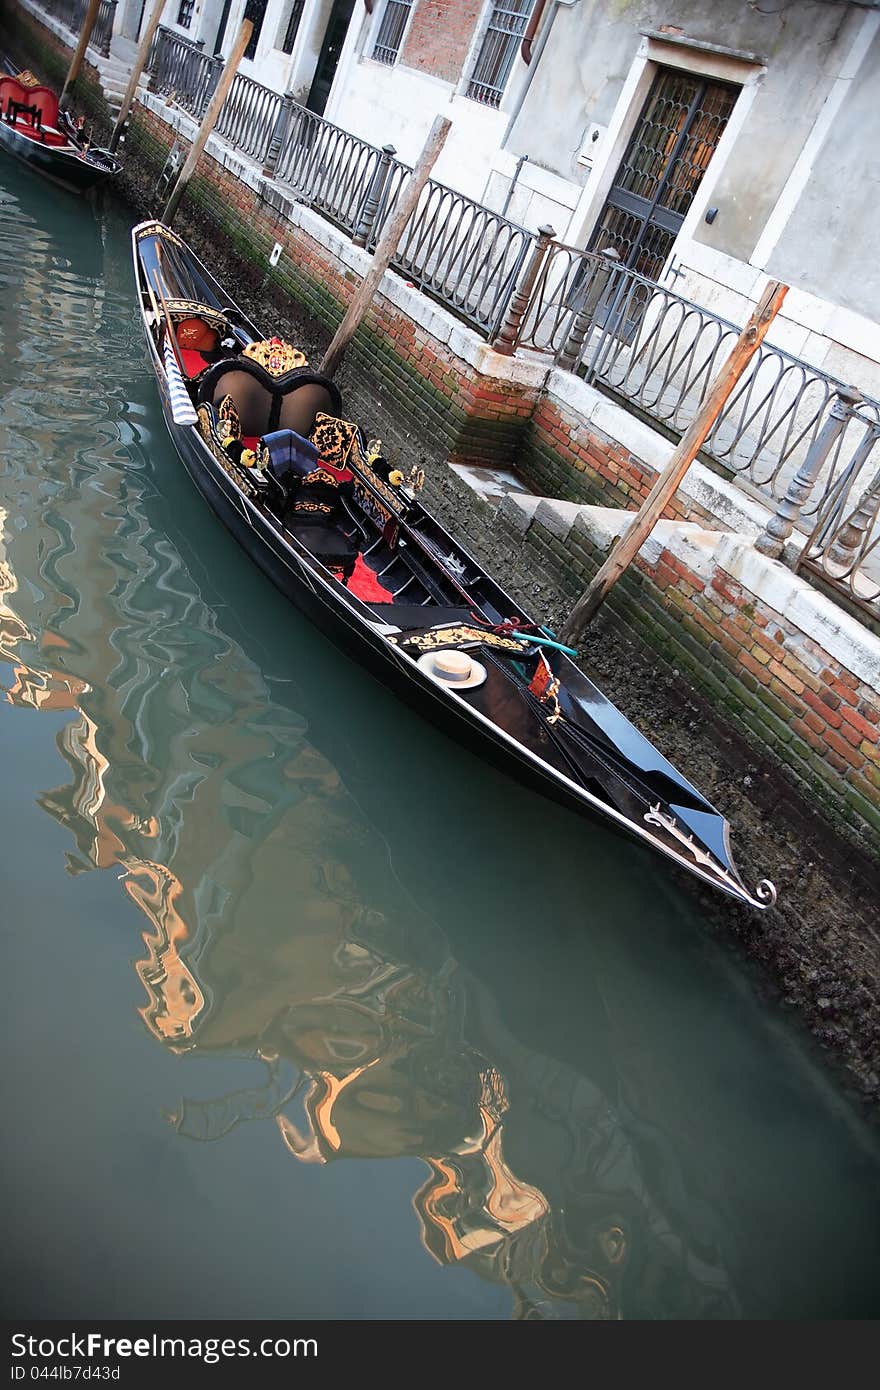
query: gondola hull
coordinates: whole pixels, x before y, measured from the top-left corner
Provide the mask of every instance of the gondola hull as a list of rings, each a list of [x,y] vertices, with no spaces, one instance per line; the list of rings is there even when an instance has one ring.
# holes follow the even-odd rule
[[[32,170],[71,192],[83,194],[113,178],[118,170],[91,162],[73,146],[57,147],[46,146],[21,133],[4,121],[0,121],[0,148]]]
[[[564,782],[543,764],[533,762],[522,747],[502,737],[499,731],[477,722],[466,708],[450,706],[427,676],[403,668],[387,644],[351,612],[346,610],[292,551],[279,549],[273,528],[246,520],[233,490],[191,429],[174,424],[168,402],[163,398],[163,414],[171,439],[197,489],[244,550],[281,593],[344,653],[440,730],[474,753],[543,794],[572,809],[597,813],[577,788]]]
[[[198,424],[179,422],[179,406],[145,306],[146,290],[142,290],[142,309],[147,342],[170,437],[195,486],[249,556],[295,606],[340,649],[424,717],[472,752],[562,805],[607,820],[708,883],[757,908],[768,907],[776,897],[771,885],[763,883],[751,895],[730,860],[726,820],[659,754],[567,657],[554,654],[554,670],[561,682],[564,705],[555,716],[514,679],[510,661],[495,661],[494,686],[487,682],[484,703],[443,686],[409,653],[396,617],[407,605],[364,602],[299,542],[261,498],[240,483],[236,470]],[[143,224],[133,232],[135,275],[142,288],[150,272],[138,255],[139,238],[169,236],[161,224]],[[220,289],[195,258],[190,299],[199,291],[208,303],[220,303]],[[476,567],[476,563],[426,512],[410,505],[433,529],[433,535]],[[510,614],[520,612],[513,601],[486,576],[484,590]],[[422,626],[434,635],[429,606]],[[175,236],[178,257],[191,255]],[[226,309],[248,322],[230,300]],[[408,539],[417,540],[415,525],[409,525]]]

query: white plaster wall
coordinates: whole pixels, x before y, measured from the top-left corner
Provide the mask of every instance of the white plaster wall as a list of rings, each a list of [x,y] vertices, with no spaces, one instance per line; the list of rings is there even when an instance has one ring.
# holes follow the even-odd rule
[[[401,160],[412,165],[417,160],[436,115],[446,115],[454,125],[435,167],[435,177],[471,197],[480,200],[486,184],[487,173],[499,148],[507,122],[506,115],[456,93],[452,84],[398,64],[390,68],[361,54],[347,69],[344,87],[337,81],[327,117],[377,146],[393,143]],[[368,33],[366,48],[372,47]]]

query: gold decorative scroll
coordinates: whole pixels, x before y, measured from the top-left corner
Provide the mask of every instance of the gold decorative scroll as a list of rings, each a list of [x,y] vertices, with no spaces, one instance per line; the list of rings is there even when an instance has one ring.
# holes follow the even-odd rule
[[[526,643],[483,629],[462,624],[427,630],[409,635],[391,636],[386,639],[406,648],[412,647],[422,652],[431,651],[445,647],[459,647],[477,643],[522,655],[527,647]]]

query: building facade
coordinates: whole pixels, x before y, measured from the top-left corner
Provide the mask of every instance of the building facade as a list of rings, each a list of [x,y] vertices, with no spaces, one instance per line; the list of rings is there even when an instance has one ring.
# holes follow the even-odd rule
[[[798,357],[875,395],[880,388],[880,269],[872,252],[872,206],[880,185],[880,5],[877,0],[797,0],[771,9],[735,0],[391,0],[169,0],[163,22],[210,52],[228,53],[243,14],[256,25],[241,71],[377,145],[392,143],[402,160],[414,162],[436,114],[448,115],[454,126],[436,169],[437,178],[531,229],[550,223],[561,241],[580,247],[615,247],[627,264],[734,322],[743,322],[768,275],[792,286],[774,340]],[[139,26],[145,0],[128,0],[116,27]]]
[[[371,14],[359,4],[351,22],[327,110],[329,118],[380,145],[392,138],[402,159],[413,160],[438,110],[454,121],[437,177],[532,229],[549,222],[563,242],[580,247],[615,247],[626,264],[735,322],[743,322],[769,275],[792,286],[775,342],[800,357],[875,394],[880,387],[880,276],[873,250],[872,209],[880,180],[880,11],[877,4],[797,1],[773,8],[722,0],[374,0]]]

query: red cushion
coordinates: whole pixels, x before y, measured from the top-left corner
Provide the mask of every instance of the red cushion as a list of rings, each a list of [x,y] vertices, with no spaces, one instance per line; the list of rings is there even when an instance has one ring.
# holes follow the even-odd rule
[[[9,99],[39,109],[43,127],[57,127],[58,115],[58,96],[49,88],[45,86],[24,87],[15,77],[5,76],[0,78],[0,109],[5,114]]]
[[[45,86],[37,86],[26,89],[26,99],[29,105],[37,106],[41,113],[43,127],[57,127],[59,103],[57,95],[49,88]]]
[[[317,467],[324,470],[330,474],[338,484],[346,483],[352,480],[353,476],[352,472],[347,468],[339,468],[333,465],[323,458],[319,458]]]
[[[369,568],[362,556],[358,554],[353,572],[347,582],[347,588],[357,597],[366,602],[380,602],[384,603],[393,601],[393,593],[384,588],[379,582],[374,571]]]
[[[193,349],[179,348],[180,355],[186,375],[191,378],[196,376],[208,366],[208,361],[201,353]]]
[[[28,100],[26,90],[16,78],[11,76],[1,76],[0,81],[0,103],[5,114],[9,98],[16,102],[24,102]]]

